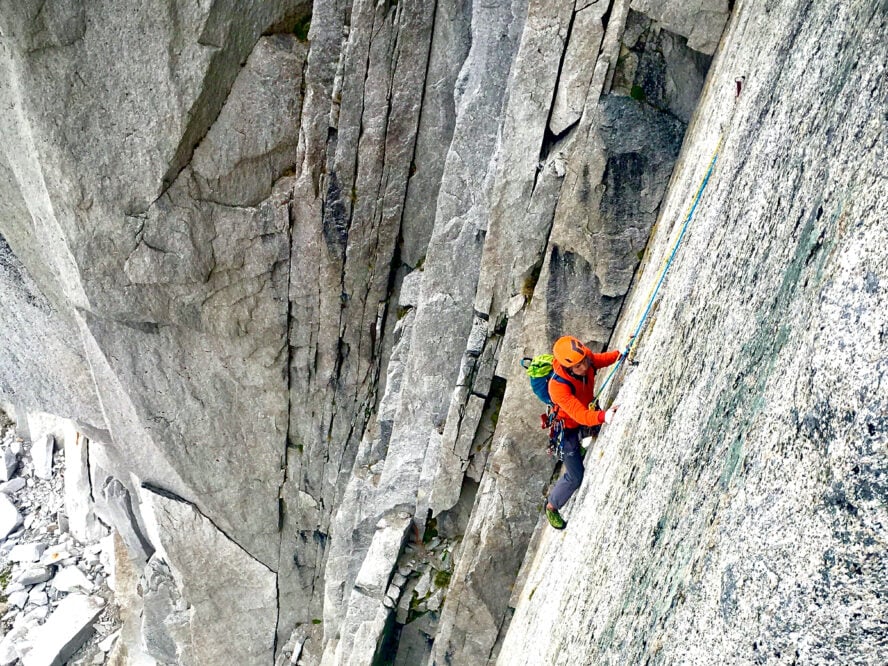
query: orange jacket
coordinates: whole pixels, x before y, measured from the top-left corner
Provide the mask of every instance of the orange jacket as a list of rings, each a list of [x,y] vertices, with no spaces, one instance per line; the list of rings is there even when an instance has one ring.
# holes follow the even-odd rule
[[[587,356],[591,359],[592,365],[585,377],[576,377],[563,367],[557,360],[553,360],[553,367],[554,373],[548,384],[550,398],[560,408],[559,413],[563,420],[565,428],[576,428],[582,425],[595,426],[603,423],[605,412],[601,410],[589,409],[588,406],[594,398],[594,370],[608,366],[616,362],[620,355],[620,351],[614,350],[609,352],[599,353],[587,352]],[[556,380],[555,375],[569,381],[573,389],[562,381]]]

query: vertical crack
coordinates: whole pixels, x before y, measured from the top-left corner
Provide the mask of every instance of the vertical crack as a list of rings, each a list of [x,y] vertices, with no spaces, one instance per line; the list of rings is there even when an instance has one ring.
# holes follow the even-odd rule
[[[285,518],[284,488],[289,478],[288,459],[288,449],[290,442],[290,418],[292,406],[291,402],[291,383],[292,379],[291,370],[293,354],[293,348],[291,342],[291,328],[293,324],[293,302],[290,292],[293,256],[292,240],[295,217],[293,207],[293,191],[291,189],[287,205],[288,227],[287,296],[287,320],[285,328],[285,339],[284,343],[286,347],[284,374],[287,406],[285,414],[286,424],[281,463],[281,474],[278,497],[278,529],[279,535],[278,558],[278,571],[275,576],[275,598],[277,606],[272,654],[276,656],[278,649],[278,638],[281,622],[280,582],[281,560],[283,553],[285,536],[283,531]]]
[[[95,500],[93,489],[92,476],[90,470],[90,440],[79,432],[77,432],[76,435],[78,439],[83,438],[85,453],[86,473],[88,489],[88,497],[90,502],[94,504]]]
[[[567,52],[570,41],[577,12],[572,10],[557,70],[557,74],[552,92],[547,116],[543,130],[543,136],[541,140],[538,159],[540,165],[546,158],[552,146],[554,145],[558,138],[552,134],[550,127],[552,116],[557,98]],[[538,166],[534,173],[534,179],[531,191],[531,195],[535,191],[541,168]],[[571,130],[573,125],[562,133],[562,136]]]
[[[287,204],[288,226],[288,242],[289,254],[287,262],[287,317],[285,346],[286,344],[286,365],[284,369],[287,407],[286,412],[287,418],[281,464],[283,475],[280,483],[279,496],[282,496],[283,486],[288,480],[288,474],[287,449],[290,443],[290,415],[292,407],[291,388],[291,368],[293,360],[293,348],[291,340],[293,321],[293,302],[290,292],[290,287],[292,274],[293,250],[292,243],[293,227],[295,223],[295,217],[293,207],[293,191],[291,190]],[[279,530],[281,526],[283,516],[279,514]]]

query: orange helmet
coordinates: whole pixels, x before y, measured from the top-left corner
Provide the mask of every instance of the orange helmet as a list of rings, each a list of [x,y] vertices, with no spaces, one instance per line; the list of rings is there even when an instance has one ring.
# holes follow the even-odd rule
[[[556,341],[553,347],[553,355],[563,367],[568,368],[572,367],[579,363],[586,355],[588,351],[587,347],[575,337],[571,336],[563,336]]]

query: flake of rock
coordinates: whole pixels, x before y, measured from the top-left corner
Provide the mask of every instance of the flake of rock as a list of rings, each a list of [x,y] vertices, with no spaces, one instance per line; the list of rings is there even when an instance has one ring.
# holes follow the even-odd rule
[[[34,475],[38,478],[48,480],[52,478],[53,470],[53,453],[55,445],[55,440],[53,434],[45,434],[32,444],[31,453],[34,470]]]
[[[286,666],[286,664],[299,664],[302,650],[307,638],[305,630],[301,627],[297,626],[281,650],[275,662],[275,666]]]
[[[438,589],[431,596],[426,603],[428,609],[432,611],[436,611],[440,608],[443,601],[444,595],[444,589]]]
[[[63,663],[81,646],[94,631],[92,625],[104,606],[104,602],[100,597],[72,594],[63,599],[44,624],[31,630],[27,637],[33,648],[21,656],[25,666],[50,666]]]
[[[426,570],[420,578],[416,586],[415,591],[419,598],[424,598],[428,593],[431,587],[431,570]]]
[[[20,609],[24,608],[29,598],[29,594],[26,591],[22,590],[13,593],[8,596],[8,600],[11,605],[16,607]]]
[[[18,526],[22,524],[22,517],[17,509],[5,494],[0,494],[0,540],[4,539],[14,532]]]
[[[411,307],[416,306],[419,301],[421,286],[422,271],[416,270],[408,274],[404,277],[399,295],[399,304],[403,307]]]
[[[36,567],[32,567],[26,570],[18,577],[17,582],[18,582],[25,586],[33,585],[42,582],[49,580],[52,576],[52,571],[50,567],[38,566]]]
[[[390,609],[395,607],[395,601],[394,601],[389,597],[387,596],[383,598],[383,604],[386,608],[390,608]]]
[[[66,547],[62,543],[48,548],[47,548],[40,560],[40,564],[45,565],[56,564],[60,564],[69,557],[69,553]]]
[[[400,596],[401,590],[398,586],[390,585],[386,592],[386,596],[396,602]]]
[[[17,456],[21,455],[23,451],[23,443],[21,439],[16,438],[10,441],[9,445],[9,449]]]
[[[94,588],[93,584],[80,569],[75,566],[71,565],[63,568],[53,577],[51,584],[52,587],[62,592],[71,592],[79,588],[86,592],[91,592]]]
[[[102,567],[111,579],[110,586],[113,590],[116,587],[113,581],[114,575],[115,556],[114,533],[100,540],[99,545],[101,546],[100,561]]]
[[[104,536],[106,530],[96,517],[95,512],[89,468],[89,448],[88,439],[79,434],[72,423],[66,429],[64,436],[64,464],[63,491],[65,512],[68,517],[71,531],[81,542],[89,542]]]
[[[109,652],[113,647],[120,634],[120,629],[107,636],[98,643],[99,649],[104,652]]]
[[[38,542],[17,544],[9,553],[8,557],[10,561],[17,562],[35,562],[39,560],[46,548],[45,544]]]
[[[509,318],[512,318],[520,312],[526,301],[526,297],[522,294],[518,294],[510,298],[507,309],[507,314]]]
[[[7,585],[4,592],[7,596],[11,594],[20,590],[24,590],[25,586],[18,582],[14,581]]]
[[[480,355],[488,336],[489,322],[481,318],[476,316],[473,321],[472,327],[466,347],[466,354],[476,356]]]
[[[403,587],[407,579],[406,575],[401,573],[401,569],[393,576],[392,580],[392,584],[400,588]]]
[[[4,448],[2,454],[2,464],[0,464],[0,481],[8,482],[12,479],[18,466],[18,461],[16,456],[9,448]]]
[[[370,547],[355,580],[355,587],[367,595],[378,599],[384,595],[394,565],[400,552],[406,537],[407,531],[412,522],[409,514],[405,519],[400,516],[388,519],[384,518],[379,521]]]
[[[33,590],[29,593],[28,600],[29,602],[37,606],[47,606],[49,602],[48,595],[43,591],[36,592],[36,594]]]
[[[411,603],[415,597],[415,590],[419,579],[414,577],[415,578],[410,578],[402,589],[401,597],[399,603],[399,612],[400,614],[402,607],[405,614],[409,611]],[[405,622],[406,620],[406,614],[405,616]]]

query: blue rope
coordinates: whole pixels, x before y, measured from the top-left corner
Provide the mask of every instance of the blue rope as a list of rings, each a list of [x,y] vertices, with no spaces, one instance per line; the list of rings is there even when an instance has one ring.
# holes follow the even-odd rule
[[[614,375],[628,356],[637,339],[638,335],[642,329],[650,312],[659,290],[665,278],[666,274],[674,259],[698,204],[707,185],[714,168],[718,155],[717,151],[711,162],[684,223],[682,229],[651,296],[634,332],[630,338],[626,348],[618,362],[609,373],[596,394],[594,400],[596,402]]]

